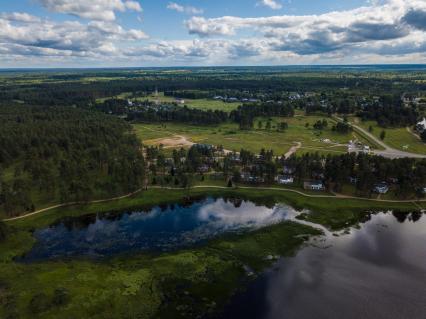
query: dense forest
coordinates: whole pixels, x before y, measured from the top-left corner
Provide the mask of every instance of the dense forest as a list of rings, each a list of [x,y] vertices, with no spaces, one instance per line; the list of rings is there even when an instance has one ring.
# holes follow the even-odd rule
[[[400,127],[411,126],[415,124],[419,118],[419,113],[417,109],[413,106],[405,107],[402,103],[400,96],[382,96],[379,101],[373,104],[369,105],[356,113],[361,119],[366,120],[375,120],[380,126],[387,127]]]
[[[56,202],[82,201],[107,196],[123,194],[137,189],[142,186],[144,175],[144,162],[140,144],[135,135],[131,133],[131,127],[125,122],[98,112],[87,111],[76,108],[54,107],[35,107],[14,106],[14,107],[0,107],[0,146],[0,205],[10,216],[17,212],[36,209],[39,202]]]

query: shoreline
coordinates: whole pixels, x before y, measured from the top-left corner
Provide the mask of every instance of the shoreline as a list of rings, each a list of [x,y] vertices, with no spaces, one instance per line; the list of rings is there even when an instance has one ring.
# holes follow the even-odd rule
[[[212,185],[197,185],[199,186],[194,186],[189,189],[181,188],[154,186],[149,187],[146,189],[140,189],[128,194],[108,199],[103,199],[86,202],[73,202],[60,204],[48,207],[29,213],[10,218],[3,219],[2,222],[10,222],[22,220],[61,208],[71,208],[74,206],[90,206],[96,204],[120,202],[123,200],[134,198],[139,198],[134,195],[139,195],[142,197],[144,193],[155,190],[190,193],[192,191],[196,192],[201,190],[204,193],[209,190],[225,192],[225,193],[243,191],[254,191],[262,193],[266,191],[297,195],[305,199],[350,200],[360,202],[368,202],[376,204],[383,209],[389,208],[389,206],[404,204],[412,205],[414,210],[421,210],[424,208],[418,204],[426,203],[426,199],[410,200],[398,200],[376,199],[337,194],[333,195],[319,194],[318,195],[305,193],[296,189],[273,187],[259,187],[241,186],[230,188],[231,187]],[[351,209],[350,204],[346,208]],[[201,195],[209,195],[207,194],[198,194]]]

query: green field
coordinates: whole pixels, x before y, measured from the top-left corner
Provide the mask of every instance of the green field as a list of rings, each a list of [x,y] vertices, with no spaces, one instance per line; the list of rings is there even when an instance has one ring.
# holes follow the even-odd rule
[[[227,103],[220,100],[204,99],[184,99],[185,105],[191,108],[203,110],[218,110],[222,111],[229,112],[237,108],[242,103]],[[177,101],[174,97],[164,96],[164,93],[159,93],[158,96],[152,95],[145,97],[130,98],[132,93],[122,93],[122,94],[115,96],[115,98],[124,99],[130,99],[134,101],[143,101],[147,100],[152,101],[158,101],[161,103],[173,103]],[[97,103],[101,103],[106,100],[112,98],[110,97],[104,98],[97,99]]]
[[[378,126],[377,122],[373,121],[361,121],[358,119],[352,118],[351,120],[355,122],[358,125],[367,130],[368,130],[370,126],[373,128],[372,134],[379,138],[382,131],[386,132],[384,143],[388,145],[393,148],[403,151],[415,153],[420,154],[426,154],[426,144],[421,141],[418,137],[406,128],[383,128]]]
[[[148,145],[156,144],[160,143],[157,139],[171,137],[175,135],[184,136],[193,143],[205,143],[215,145],[223,145],[225,149],[239,151],[242,147],[256,153],[263,148],[274,150],[275,154],[279,155],[284,154],[293,146],[299,143],[303,144],[297,153],[318,152],[326,154],[341,154],[347,152],[346,144],[351,140],[358,139],[369,145],[369,143],[355,133],[345,134],[336,133],[331,130],[332,120],[327,118],[329,124],[326,130],[320,131],[313,129],[313,125],[316,121],[324,119],[324,117],[318,116],[307,116],[299,115],[293,118],[272,118],[272,130],[261,129],[257,129],[258,120],[262,121],[264,127],[268,119],[256,119],[255,124],[255,129],[248,131],[243,131],[239,130],[238,125],[234,123],[223,124],[215,127],[209,126],[196,126],[180,124],[134,124],[135,131],[142,141]],[[288,123],[289,127],[285,132],[278,132],[274,127],[281,121]],[[309,127],[306,127],[306,123],[309,123]],[[331,141],[326,142],[327,139]]]

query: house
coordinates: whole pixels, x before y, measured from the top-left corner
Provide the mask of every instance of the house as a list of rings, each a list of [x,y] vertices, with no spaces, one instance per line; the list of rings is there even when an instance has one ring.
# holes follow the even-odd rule
[[[422,118],[424,119],[422,121],[417,123],[416,126],[416,130],[421,133],[426,130],[426,118]]]
[[[277,175],[277,180],[278,184],[284,185],[288,185],[294,183],[294,177],[290,176],[282,175],[278,176]]]
[[[239,101],[238,98],[234,97],[231,97],[227,99],[227,102],[233,103],[234,102],[238,102]]]
[[[382,183],[376,184],[374,187],[374,192],[378,193],[379,194],[386,194],[389,190],[389,185],[388,187],[387,183],[383,182]]]
[[[307,190],[321,191],[325,190],[325,188],[324,184],[320,181],[305,181],[304,184],[304,189]]]

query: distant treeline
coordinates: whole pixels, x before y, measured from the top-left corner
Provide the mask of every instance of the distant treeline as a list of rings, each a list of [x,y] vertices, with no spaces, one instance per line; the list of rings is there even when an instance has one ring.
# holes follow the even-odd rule
[[[156,109],[150,108],[134,112],[128,112],[128,120],[132,121],[151,122],[168,122],[185,123],[197,125],[210,125],[224,123],[228,118],[228,114],[225,112],[217,110],[213,111],[210,110],[206,111],[195,109],[190,109],[186,106],[182,107],[173,107],[165,109]]]
[[[199,125],[208,125],[219,124],[230,120],[244,126],[245,121],[249,121],[252,125],[255,118],[261,116],[270,117],[274,116],[291,117],[294,115],[294,108],[288,103],[280,103],[276,102],[266,103],[257,103],[245,104],[240,106],[229,114],[223,111],[217,110],[203,110],[170,104],[164,105],[156,105],[151,102],[141,102],[136,106],[129,106],[126,100],[118,99],[109,99],[98,105],[97,109],[107,113],[119,115],[127,115],[128,121],[153,122],[170,122],[185,123]]]
[[[136,94],[140,92],[148,93],[157,90],[172,96],[188,98],[205,98],[213,92],[243,97],[248,94],[243,92],[261,92],[274,95],[278,92],[301,92],[312,91],[319,92],[323,91],[328,92],[344,88],[358,92],[368,93],[373,88],[376,94],[383,94],[391,92],[401,93],[407,91],[417,91],[426,90],[426,84],[401,80],[397,90],[395,89],[394,80],[378,74],[374,76],[365,77],[362,73],[345,75],[337,73],[301,73],[297,75],[283,75],[269,72],[263,73],[260,69],[259,73],[246,73],[242,72],[228,73],[173,73],[169,74],[152,72],[149,74],[112,72],[109,79],[84,81],[86,74],[74,74],[68,75],[54,74],[48,75],[43,79],[38,79],[31,83],[31,78],[27,79],[30,83],[18,84],[26,79],[22,77],[9,78],[7,83],[0,83],[0,101],[7,101],[19,100],[31,105],[85,105],[89,103],[94,103],[95,99],[115,96],[125,92]]]
[[[230,113],[230,119],[240,124],[240,129],[249,129],[253,128],[254,123],[254,119],[261,116],[270,117],[277,116],[286,117],[290,117],[294,116],[294,108],[288,103],[279,103],[274,102],[270,103],[261,103],[245,104],[240,106],[235,110]]]

